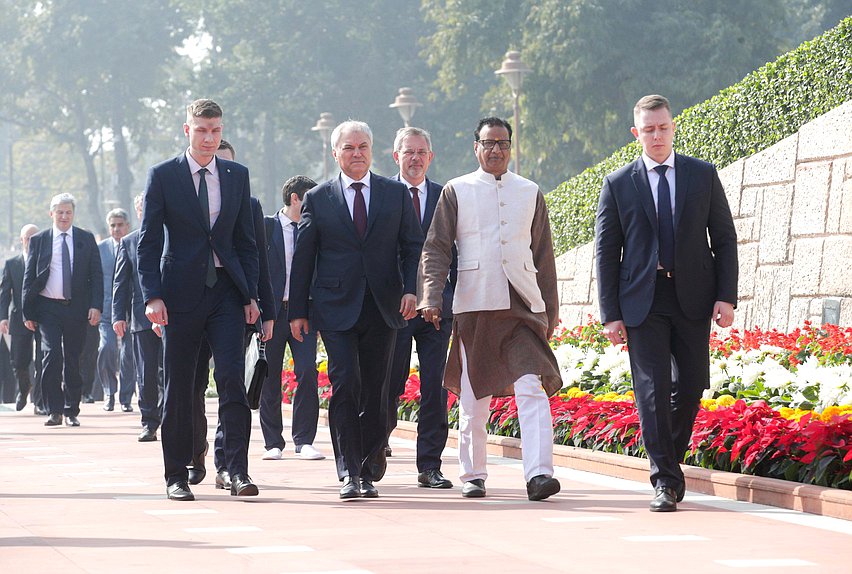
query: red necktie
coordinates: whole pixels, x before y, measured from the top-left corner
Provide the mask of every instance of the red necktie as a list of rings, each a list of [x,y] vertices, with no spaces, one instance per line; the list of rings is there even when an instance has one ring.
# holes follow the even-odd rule
[[[359,182],[355,182],[350,185],[355,190],[355,194],[353,210],[353,220],[355,228],[359,238],[364,239],[366,234],[367,226],[367,215],[365,199],[362,193],[363,183]]]
[[[416,187],[410,187],[409,189],[412,194],[412,198],[414,207],[416,214],[418,223],[422,223],[421,208],[419,197],[419,189]]]

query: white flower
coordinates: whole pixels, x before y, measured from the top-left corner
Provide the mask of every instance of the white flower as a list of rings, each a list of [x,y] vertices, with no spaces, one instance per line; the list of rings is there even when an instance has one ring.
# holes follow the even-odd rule
[[[743,366],[741,379],[743,385],[747,387],[750,386],[756,382],[758,378],[764,374],[764,368],[762,364],[758,363],[748,363]]]

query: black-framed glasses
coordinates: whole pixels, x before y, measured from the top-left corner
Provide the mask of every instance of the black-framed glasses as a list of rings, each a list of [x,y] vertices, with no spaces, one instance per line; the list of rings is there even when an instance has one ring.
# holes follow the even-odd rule
[[[492,150],[496,145],[501,150],[505,151],[511,149],[511,140],[476,140],[481,146],[487,150]]]

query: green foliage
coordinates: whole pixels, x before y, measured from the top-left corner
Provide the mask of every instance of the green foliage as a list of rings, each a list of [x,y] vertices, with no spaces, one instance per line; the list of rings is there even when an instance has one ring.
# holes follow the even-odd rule
[[[686,110],[676,118],[677,132],[675,147],[680,153],[704,159],[722,168],[741,158],[763,150],[798,131],[801,126],[852,98],[852,16],[828,32],[769,63],[707,101]],[[556,251],[562,253],[593,239],[595,210],[603,179],[607,174],[635,159],[641,152],[638,143],[634,142],[616,151],[613,155],[562,184],[547,197]]]

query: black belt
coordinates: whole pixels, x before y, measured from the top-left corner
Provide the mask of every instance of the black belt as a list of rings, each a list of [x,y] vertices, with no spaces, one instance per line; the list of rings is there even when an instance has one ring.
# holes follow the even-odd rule
[[[63,299],[47,297],[42,295],[43,296],[40,296],[43,300],[55,303],[62,305],[67,306],[71,304],[71,300],[69,299]]]
[[[659,269],[658,271],[657,269],[657,274],[658,278],[665,278],[672,279],[674,276],[674,271],[672,270],[667,270]]]

